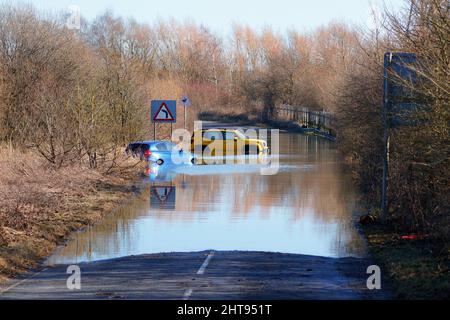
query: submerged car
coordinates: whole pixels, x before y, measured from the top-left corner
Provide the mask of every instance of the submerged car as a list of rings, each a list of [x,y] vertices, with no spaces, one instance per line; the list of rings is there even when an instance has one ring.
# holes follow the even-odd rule
[[[199,132],[195,132],[191,140],[191,151],[199,150],[198,145],[201,144],[201,150],[203,151],[215,141],[223,141],[222,155],[229,155],[231,154],[236,155],[241,154],[245,155],[254,154],[267,154],[269,149],[266,141],[261,139],[252,139],[243,134],[241,131],[234,129],[203,129]],[[201,139],[200,141],[196,141],[196,137],[200,133]],[[220,145],[215,142],[216,147]],[[212,156],[215,153],[213,149]]]
[[[186,164],[191,165],[196,163],[196,158],[190,151],[181,149],[174,143],[167,141],[142,141],[140,142],[134,142],[129,144],[125,151],[129,155],[140,158],[141,160],[145,160],[153,164],[161,165],[166,164],[170,165],[177,164]]]

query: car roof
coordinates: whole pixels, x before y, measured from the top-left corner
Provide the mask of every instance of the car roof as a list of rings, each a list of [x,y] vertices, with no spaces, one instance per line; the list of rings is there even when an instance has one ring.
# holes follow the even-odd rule
[[[213,128],[209,129],[201,129],[201,131],[237,131],[237,129],[231,128]]]
[[[173,144],[173,142],[166,140],[150,140],[146,141],[138,141],[130,143],[131,144],[148,144],[150,145],[153,144],[165,142],[163,143],[169,143]]]

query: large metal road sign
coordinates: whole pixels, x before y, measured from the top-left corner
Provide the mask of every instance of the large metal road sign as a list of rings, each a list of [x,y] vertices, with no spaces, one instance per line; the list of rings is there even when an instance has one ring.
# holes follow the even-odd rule
[[[151,118],[153,123],[176,123],[176,100],[151,100]]]

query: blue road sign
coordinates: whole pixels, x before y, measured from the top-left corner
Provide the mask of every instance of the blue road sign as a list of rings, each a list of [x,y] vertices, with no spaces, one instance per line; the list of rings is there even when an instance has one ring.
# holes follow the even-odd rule
[[[424,110],[424,99],[420,95],[415,88],[423,84],[423,80],[418,76],[417,71],[421,69],[420,63],[414,53],[398,52],[387,52],[384,56],[384,72],[383,95],[383,107],[382,111],[383,119],[383,144],[384,148],[383,157],[383,170],[381,196],[381,208],[385,219],[388,214],[388,195],[387,191],[388,187],[389,163],[389,129],[392,128],[408,126],[416,126],[422,122],[418,118],[418,110]]]
[[[176,100],[151,100],[151,118],[153,123],[176,123]]]
[[[385,53],[384,62],[384,102],[387,113],[387,120],[390,127],[407,126],[413,126],[418,124],[416,117],[418,111],[424,108],[419,95],[411,88],[421,85],[420,80],[416,71],[420,67],[415,54],[402,52],[392,53]]]
[[[157,209],[174,210],[176,202],[176,186],[152,186],[150,189],[150,207]]]
[[[184,107],[188,107],[192,104],[191,103],[188,97],[187,96],[183,96],[181,99],[181,101]]]

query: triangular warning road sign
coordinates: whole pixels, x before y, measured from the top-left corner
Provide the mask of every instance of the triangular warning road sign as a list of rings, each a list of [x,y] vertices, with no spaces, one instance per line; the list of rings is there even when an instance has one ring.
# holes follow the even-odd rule
[[[170,110],[167,106],[165,102],[163,102],[155,114],[153,120],[156,121],[174,121],[174,118]]]

